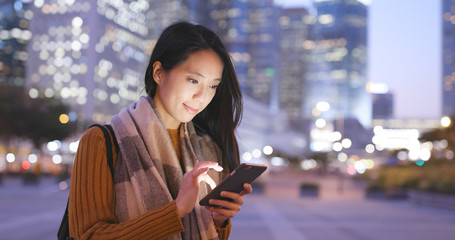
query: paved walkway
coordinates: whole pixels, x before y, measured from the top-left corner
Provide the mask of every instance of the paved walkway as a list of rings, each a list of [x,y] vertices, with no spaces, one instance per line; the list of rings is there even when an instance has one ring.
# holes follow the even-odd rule
[[[278,180],[267,182],[270,187],[261,194],[252,194],[245,197],[245,203],[241,211],[233,220],[233,229],[230,239],[251,240],[324,240],[328,239],[345,240],[392,240],[397,239],[436,240],[455,239],[455,211],[450,211],[420,206],[404,201],[365,200],[352,184],[346,184],[340,193],[338,184],[333,185],[333,179],[319,180],[324,186],[325,191],[320,198],[304,198],[295,193],[296,184],[286,183],[285,177]],[[42,180],[40,186],[23,186],[19,180],[7,180],[0,187],[0,239],[55,239],[57,230],[65,207],[68,191],[60,190],[55,180],[46,178]],[[335,193],[329,189],[336,189]]]
[[[304,240],[325,240],[329,239],[346,240],[381,240],[385,239],[392,240],[414,239],[419,240],[453,240],[455,235],[455,212],[436,209],[414,205],[406,201],[362,200],[335,199],[329,200],[281,197],[267,197],[258,195],[245,196],[246,201],[241,211],[233,220],[233,230],[230,239],[267,240],[279,240],[283,239]]]

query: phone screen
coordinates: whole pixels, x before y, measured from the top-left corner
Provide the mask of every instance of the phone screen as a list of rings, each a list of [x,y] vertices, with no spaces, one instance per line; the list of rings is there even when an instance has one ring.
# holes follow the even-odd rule
[[[231,199],[221,197],[220,194],[222,191],[226,191],[240,193],[244,189],[243,186],[246,183],[251,183],[264,172],[268,167],[264,165],[244,163],[240,165],[227,177],[216,187],[210,192],[199,202],[201,206],[206,206],[211,205],[208,203],[209,199],[218,199],[230,201]]]

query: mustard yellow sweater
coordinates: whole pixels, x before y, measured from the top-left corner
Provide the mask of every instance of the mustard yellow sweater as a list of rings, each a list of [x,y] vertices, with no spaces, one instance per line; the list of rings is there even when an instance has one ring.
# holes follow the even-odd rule
[[[111,175],[106,157],[106,148],[103,132],[98,128],[94,127],[87,130],[82,137],[80,141],[78,151],[76,155],[72,172],[68,210],[70,231],[70,236],[76,239],[162,239],[184,230],[181,220],[178,216],[175,201],[173,201],[159,208],[152,210],[137,218],[123,223],[118,223],[114,214],[115,204],[115,192]],[[220,239],[228,239],[231,228],[231,224],[230,221],[222,228],[217,228]],[[178,137],[177,132],[169,131],[175,149],[179,149]],[[115,166],[117,154],[114,151],[114,166]],[[176,154],[180,155],[179,150]]]

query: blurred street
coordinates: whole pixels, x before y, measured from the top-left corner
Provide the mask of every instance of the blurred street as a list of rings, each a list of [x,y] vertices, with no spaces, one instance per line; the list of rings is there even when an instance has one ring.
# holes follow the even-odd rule
[[[342,186],[337,178],[324,177],[316,180],[322,187],[319,197],[304,197],[299,195],[296,189],[299,183],[310,179],[286,173],[266,177],[264,181],[264,188],[262,192],[257,192],[245,197],[245,203],[241,211],[233,220],[233,230],[231,234],[231,239],[266,240],[296,239],[315,240],[324,239],[351,240],[364,239],[369,240],[390,239],[426,239],[437,240],[452,239],[455,234],[455,211],[445,210],[416,205],[404,200],[364,200],[361,184],[344,180]],[[39,185],[23,185],[20,178],[4,178],[3,183],[0,187],[0,239],[55,239],[57,230],[66,205],[68,190],[61,191],[54,177],[42,177]]]

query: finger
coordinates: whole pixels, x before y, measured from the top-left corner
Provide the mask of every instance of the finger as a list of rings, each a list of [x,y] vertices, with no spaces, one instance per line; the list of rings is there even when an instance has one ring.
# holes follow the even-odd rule
[[[239,194],[231,192],[222,191],[220,194],[220,196],[226,199],[232,199],[230,200],[212,199],[209,200],[211,201],[210,204],[212,204],[211,202],[215,202],[214,203],[213,205],[217,205],[219,206],[231,208],[226,205],[229,204],[234,204],[239,206],[240,207],[244,203],[243,199]]]
[[[234,193],[235,192],[222,191],[220,194],[220,196],[225,198],[232,199],[232,202],[236,204],[241,205],[244,203],[243,199],[240,194]],[[229,203],[231,203],[230,201]]]
[[[201,180],[204,181],[208,184],[209,184],[210,188],[213,189],[216,187],[216,184],[214,180],[207,174],[204,175],[206,175],[204,179]]]
[[[213,169],[219,172],[223,170],[223,169],[220,165],[219,166],[217,162],[207,161],[201,161],[203,162],[199,162],[195,165],[195,169],[197,169],[203,167],[207,167],[211,169]]]
[[[245,183],[244,185],[244,189],[240,192],[240,196],[243,196],[248,194],[251,193],[253,189],[252,188],[251,184]]]
[[[219,215],[221,215],[227,218],[231,218],[235,216],[235,214],[241,209],[235,210],[234,210],[226,208],[215,207],[209,206],[207,209],[213,213],[211,214],[215,213]]]
[[[196,168],[192,170],[192,173],[193,177],[198,177],[202,174],[207,172],[209,168],[208,167],[204,167],[202,168],[196,169]]]

